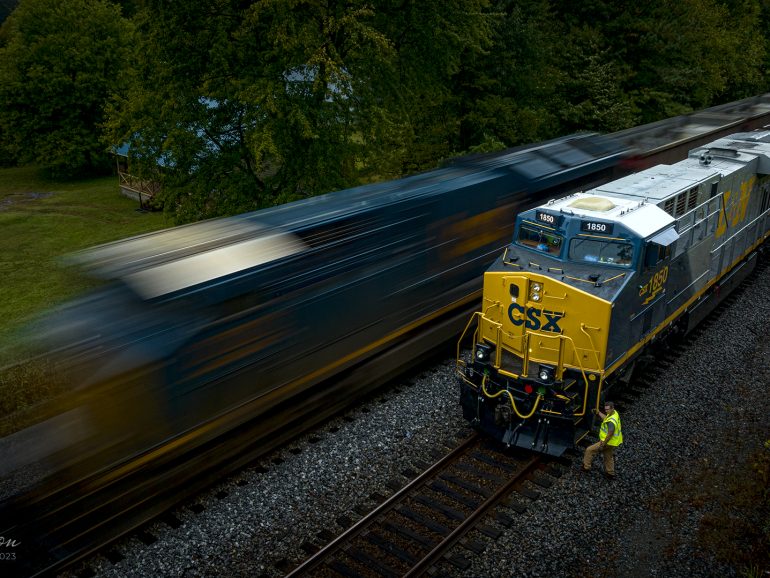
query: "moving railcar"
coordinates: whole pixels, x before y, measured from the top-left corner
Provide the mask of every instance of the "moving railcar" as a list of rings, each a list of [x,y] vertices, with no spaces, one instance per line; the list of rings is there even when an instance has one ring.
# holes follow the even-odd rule
[[[472,357],[457,356],[463,414],[474,426],[506,444],[558,456],[586,435],[593,425],[591,409],[599,407],[607,392],[627,378],[640,354],[654,340],[672,331],[689,332],[755,266],[757,250],[770,234],[770,130],[732,135],[692,150],[687,159],[672,165],[660,165],[589,190],[550,201],[518,215],[512,242],[484,275],[482,309],[474,314],[463,335],[473,335]]]
[[[213,432],[196,426],[237,410],[241,420],[270,415],[280,405],[289,403],[292,419],[313,419],[324,409],[359,394],[351,390],[312,393],[316,403],[306,403],[314,387],[389,348],[403,347],[402,358],[417,357],[436,341],[413,339],[417,329],[442,319],[447,339],[461,329],[473,301],[480,297],[481,275],[506,243],[514,228],[508,216],[554,194],[555,188],[604,181],[627,149],[606,136],[581,134],[518,150],[459,162],[451,166],[409,178],[332,193],[249,214],[180,227],[102,246],[75,256],[74,261],[108,283],[93,294],[66,305],[47,320],[46,339],[72,367],[99,442],[142,448],[191,430]],[[273,435],[286,425],[279,420],[264,420],[265,435]]]

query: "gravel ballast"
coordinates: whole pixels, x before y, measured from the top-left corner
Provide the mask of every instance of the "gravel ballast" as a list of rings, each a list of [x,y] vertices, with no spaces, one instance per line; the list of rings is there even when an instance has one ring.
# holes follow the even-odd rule
[[[770,270],[765,270],[715,319],[708,320],[707,330],[697,331],[691,346],[651,383],[622,415],[625,442],[616,454],[617,479],[610,482],[601,477],[601,456],[588,475],[577,471],[578,461],[521,514],[510,513],[517,521],[496,541],[484,539],[487,548],[481,557],[465,553],[473,565],[466,571],[441,566],[446,575],[469,577],[535,576],[738,576],[741,569],[719,564],[698,543],[698,526],[713,504],[707,500],[690,502],[683,489],[694,476],[710,473],[711,492],[724,491],[732,468],[770,437],[770,418],[765,401],[770,393],[770,343],[767,327],[770,316]],[[158,540],[148,545],[134,536],[114,546],[116,564],[102,554],[73,569],[72,576],[87,569],[99,576],[280,576],[304,559],[303,541],[318,541],[319,533],[339,534],[356,506],[373,505],[372,494],[391,495],[388,480],[406,481],[401,472],[435,460],[430,453],[468,429],[461,415],[453,360],[448,360],[413,381],[385,393],[274,454],[172,513],[182,523],[175,528],[160,520],[146,530]]]

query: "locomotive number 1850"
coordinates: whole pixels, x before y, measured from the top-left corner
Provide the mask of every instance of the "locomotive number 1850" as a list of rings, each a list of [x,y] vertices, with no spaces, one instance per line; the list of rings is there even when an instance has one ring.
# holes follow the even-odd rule
[[[537,211],[536,215],[536,219],[539,221],[549,225],[556,225],[557,221],[557,216],[548,213]]]
[[[609,223],[592,221],[581,221],[581,232],[597,233],[610,234],[613,232],[613,223]]]

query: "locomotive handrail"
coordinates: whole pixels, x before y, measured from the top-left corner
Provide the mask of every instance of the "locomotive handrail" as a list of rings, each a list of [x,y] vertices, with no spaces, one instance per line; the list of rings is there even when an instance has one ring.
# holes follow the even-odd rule
[[[484,317],[490,323],[498,326],[498,330],[501,326],[501,324],[492,321],[486,318],[485,312],[480,311],[476,311],[470,318],[459,338],[457,342],[457,365],[465,365],[465,361],[461,359],[460,352],[462,342],[471,325],[473,324],[477,317]],[[475,335],[477,335],[479,328],[479,323],[477,322],[475,331],[474,332],[474,343],[473,348],[475,349],[476,342]],[[486,310],[487,311],[493,307],[501,305],[498,301],[490,305]]]
[[[546,294],[544,294],[544,297],[546,297],[549,299],[565,301],[566,300],[568,295],[565,290],[565,293],[561,296],[552,294],[550,291]]]
[[[586,330],[587,326],[583,323],[580,324],[581,331],[588,337],[591,347],[591,351],[594,353],[596,364],[597,371],[601,371],[601,367],[597,349],[593,341],[591,334]],[[579,415],[585,415],[586,413],[588,394],[588,380],[581,363],[581,371],[584,379],[585,387],[585,393],[583,403],[582,413]],[[595,328],[591,327],[590,329],[598,330],[600,328]]]
[[[521,264],[510,261],[508,259],[509,246],[506,246],[502,258],[502,262],[507,265],[521,268]]]
[[[602,283],[608,283],[615,280],[619,278],[622,278],[626,276],[626,273],[624,272],[615,276],[602,281]]]
[[[529,339],[533,336],[559,341],[558,352],[558,367],[561,371],[559,375],[563,377],[564,355],[564,343],[569,343],[573,351],[575,364],[582,376],[584,387],[582,406],[580,412],[573,415],[582,416],[586,415],[589,383],[585,368],[579,355],[574,339],[562,334],[551,335],[541,332],[530,331],[520,336],[516,336],[506,333],[509,337],[521,340],[522,358],[522,375],[528,375],[528,369],[530,361],[530,353],[528,345]],[[476,324],[474,335],[474,350],[481,322],[478,318],[482,319],[495,328],[498,346],[495,351],[494,365],[502,374],[509,374],[501,366],[503,348],[498,345],[502,343],[502,324],[491,320],[486,315],[492,308],[499,307],[501,302],[495,301],[482,311],[477,311],[472,315],[461,334],[457,347],[457,368],[468,366],[460,355],[461,344],[472,325]],[[519,410],[511,393],[505,390],[490,395],[486,388],[486,381],[489,377],[485,375],[482,379],[481,389],[485,396],[491,399],[507,394],[514,412],[520,419],[527,419],[532,416],[538,407],[541,396],[536,401],[531,412],[527,415],[523,415]],[[580,330],[587,336],[590,343],[590,351],[594,356],[597,369],[601,368],[597,350],[591,335],[587,330],[587,326],[581,323]],[[459,372],[462,378],[467,382],[464,376]]]
[[[502,358],[502,350],[503,350],[502,346],[497,346],[495,353],[495,367],[499,368],[501,366]],[[497,324],[496,333],[497,343],[500,344],[502,343],[502,339],[501,335],[502,331],[502,324]]]
[[[742,234],[752,226],[758,223],[770,213],[770,209],[755,217],[736,230],[722,242],[711,250],[709,254],[713,254],[721,250],[732,241]]]
[[[565,275],[564,278],[569,279],[574,281],[578,281],[591,284],[591,285],[595,285],[598,281],[594,281],[577,277],[574,277],[569,275]],[[628,273],[622,272],[615,276],[602,281],[602,283],[607,283],[623,277]]]
[[[577,277],[574,277],[569,275],[565,275],[564,278],[576,281],[587,283],[593,285],[597,282]]]
[[[527,376],[530,359],[529,348],[527,345],[528,339],[534,335],[548,339],[559,339],[559,354],[558,369],[562,369],[560,377],[564,374],[563,370],[564,360],[564,342],[568,342],[572,347],[577,367],[583,377],[583,382],[585,385],[583,393],[583,405],[580,412],[573,415],[578,416],[582,416],[586,415],[586,409],[588,401],[588,376],[578,353],[578,349],[573,338],[560,334],[554,335],[533,331],[517,337],[522,340],[522,348],[523,352],[522,361],[522,374]],[[586,325],[581,323],[580,329],[588,338],[591,343],[591,347],[590,351],[594,354],[597,369],[599,369],[599,354],[591,336],[585,329]],[[495,358],[495,363],[499,373],[508,374],[510,373],[500,368],[499,359]],[[519,417],[522,417],[514,406],[513,409]],[[509,374],[514,377],[518,377],[513,374]]]
[[[557,369],[562,369],[560,377],[563,375],[563,344],[566,340],[571,345],[574,353],[574,358],[583,378],[584,387],[583,404],[581,412],[573,415],[582,416],[586,414],[588,390],[588,378],[586,371],[578,354],[578,349],[574,341],[571,337],[562,334],[550,335],[540,332],[532,332],[527,335],[535,335],[549,339],[558,339],[560,343],[559,346],[559,364]],[[599,367],[599,363],[598,352],[589,333],[585,331],[585,324],[581,324],[581,330],[589,339],[591,347],[590,351],[595,355],[597,370]],[[530,354],[529,348],[525,346],[524,350],[523,365],[525,370],[528,366]]]
[[[457,357],[456,355],[457,363],[458,368],[460,365],[465,366],[465,361],[461,357],[460,352],[461,348],[461,344],[469,328],[476,318],[476,317],[482,313],[476,310],[470,318],[464,329],[460,335],[460,337],[457,342]]]

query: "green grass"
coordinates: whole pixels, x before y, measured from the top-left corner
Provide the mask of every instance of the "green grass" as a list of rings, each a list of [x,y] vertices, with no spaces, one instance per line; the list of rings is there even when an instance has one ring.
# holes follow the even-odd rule
[[[163,213],[138,212],[138,203],[120,195],[117,176],[59,182],[47,179],[45,171],[32,167],[0,169],[0,296],[0,368],[15,363],[25,354],[22,331],[37,315],[87,289],[96,283],[62,264],[62,257],[74,251],[106,242],[170,226]]]

